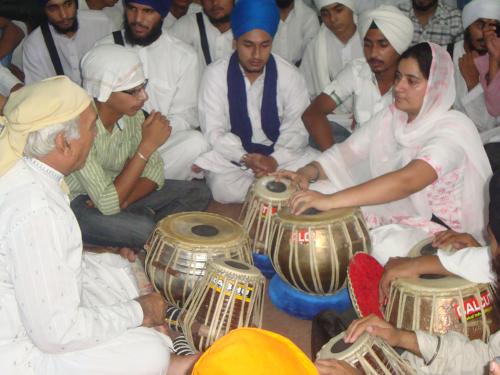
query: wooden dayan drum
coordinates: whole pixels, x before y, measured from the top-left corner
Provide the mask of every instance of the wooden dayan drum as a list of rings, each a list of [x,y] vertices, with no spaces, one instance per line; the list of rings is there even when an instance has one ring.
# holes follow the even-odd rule
[[[273,230],[276,234],[276,240],[271,252],[271,261],[278,274],[292,286],[307,293],[323,295],[333,294],[342,287],[346,278],[348,264],[353,255],[358,252],[369,252],[371,245],[369,234],[361,211],[357,208],[337,209],[323,212],[299,215],[294,215],[286,208],[278,211],[273,226]]]
[[[272,219],[281,208],[288,206],[288,201],[295,190],[288,179],[283,179],[279,182],[275,181],[275,177],[269,176],[258,179],[250,188],[240,216],[240,221],[249,234],[251,239],[252,251],[265,255],[269,255],[272,243],[271,230]]]
[[[160,292],[168,302],[179,307],[182,307],[195,284],[205,274],[207,262],[212,259],[221,258],[230,258],[251,263],[251,256],[248,236],[240,224],[233,220],[213,213],[197,212],[186,212],[171,215],[159,222],[156,228],[145,246],[147,253],[145,265],[146,271],[156,291]]]
[[[216,340],[232,330],[241,327],[262,327],[263,301],[265,286],[265,278],[256,267],[246,263],[225,259],[218,259],[209,263],[205,277],[200,282],[189,298],[181,314],[181,325],[187,340],[193,349],[204,351]]]
[[[342,360],[347,362],[363,374],[370,375],[372,374],[377,375],[381,374],[394,375],[415,374],[415,371],[397,354],[395,350],[378,337],[371,336],[366,333],[360,336],[356,342],[352,344],[348,344],[344,342],[345,331],[330,340],[327,344],[325,344],[317,355],[318,359],[331,359]]]

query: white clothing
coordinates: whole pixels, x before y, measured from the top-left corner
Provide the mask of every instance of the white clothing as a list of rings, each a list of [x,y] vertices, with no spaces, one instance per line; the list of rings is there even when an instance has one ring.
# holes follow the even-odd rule
[[[10,92],[13,87],[18,84],[22,84],[22,82],[15,77],[10,71],[10,70],[4,67],[5,66],[0,66],[0,94],[6,97],[10,95]]]
[[[231,127],[229,113],[227,74],[230,56],[212,63],[205,71],[200,88],[199,103],[200,126],[213,149],[198,158],[195,164],[210,172],[207,177],[207,181],[212,191],[214,199],[223,203],[243,201],[248,188],[254,179],[250,171],[243,171],[231,162],[238,162],[246,152],[239,137],[231,132]],[[309,103],[304,80],[296,68],[278,56],[274,55],[276,61],[278,76],[277,98],[278,114],[281,123],[279,136],[274,146],[274,152],[270,155],[277,161],[279,168],[296,169],[311,161],[318,153],[307,146],[308,134],[301,120],[301,115]],[[245,81],[248,112],[252,127],[252,142],[267,145],[273,144],[266,136],[261,125],[261,106],[263,95],[265,72],[251,84],[248,79],[244,76]]]
[[[170,12],[169,12],[163,21],[163,27],[164,31],[169,30],[175,23],[178,19]],[[189,5],[186,15],[196,13],[202,11],[203,9],[201,5],[193,2]]]
[[[209,149],[209,145],[203,138],[200,132],[193,130],[198,127],[197,103],[197,96],[199,81],[199,68],[196,54],[192,48],[180,40],[164,32],[157,40],[148,46],[132,46],[124,39],[126,47],[134,50],[138,53],[143,65],[144,72],[149,81],[146,91],[149,97],[148,101],[144,104],[144,109],[149,112],[153,110],[159,111],[167,117],[172,128],[172,133],[168,140],[158,150],[165,163],[165,178],[182,179],[188,179],[196,176],[190,171],[193,160],[201,154]],[[114,38],[110,35],[100,41],[96,44],[114,44]],[[173,159],[177,160],[176,164],[171,163]]]
[[[28,29],[26,23],[21,21],[15,20],[11,20],[15,25],[22,29],[24,36],[22,40],[17,46],[14,50],[12,56],[11,64],[15,65],[20,69],[22,70],[23,68],[22,58],[24,41],[25,41],[28,35]]]
[[[172,27],[169,32],[172,35],[178,38],[191,46],[196,52],[198,56],[198,64],[200,68],[200,75],[206,67],[206,61],[203,53],[200,34],[197,22],[197,13],[188,14],[180,18]],[[222,34],[210,21],[203,11],[202,13],[207,37],[211,60],[213,62],[232,53],[233,49],[233,36],[231,28]]]
[[[111,32],[111,26],[108,17],[98,11],[86,10],[88,11],[78,11],[77,16],[78,18],[79,28],[73,37],[69,38],[55,31],[52,25],[49,26],[61,63],[64,73],[67,76],[74,82],[81,85],[80,64],[80,60],[87,51],[91,49],[95,42]],[[49,53],[44,41],[40,26],[25,39],[23,50],[23,66],[26,84],[36,82],[56,75],[54,67],[50,58]]]
[[[160,374],[168,367],[170,340],[152,329],[139,328],[144,317],[139,303],[133,300],[138,296],[137,284],[133,278],[128,262],[114,254],[82,254],[81,232],[69,204],[69,199],[60,186],[63,175],[37,160],[21,159],[0,180],[0,271],[0,359],[3,374],[65,375],[70,374]]]
[[[456,251],[447,251],[439,248],[437,255],[441,263],[445,269],[454,274],[470,281],[478,283],[495,283],[496,276],[492,268],[492,260],[490,246],[485,246],[481,247],[466,248]]]
[[[377,113],[386,108],[393,102],[392,88],[383,95],[381,95],[376,78],[370,67],[364,57],[350,61],[328,86],[323,89],[323,93],[329,96],[339,105],[352,97],[353,101],[353,112],[357,129],[373,117]]]
[[[345,67],[351,61],[358,58],[363,58],[363,50],[359,33],[355,32],[346,44],[342,43],[323,23],[318,34],[306,48],[300,67],[301,72],[304,76],[311,99],[320,94],[328,85]],[[342,125],[350,130],[352,122],[352,100],[350,97],[340,105],[328,119]]]
[[[488,343],[486,343],[481,340],[470,340],[465,336],[457,332],[452,331],[441,336],[441,341],[440,348],[436,357],[430,366],[426,366],[422,359],[408,352],[403,353],[403,358],[407,360],[416,371],[418,375],[470,375],[485,374],[490,361],[500,354],[500,332],[496,332],[490,336]],[[423,357],[426,361],[430,361],[433,357],[436,351],[437,345],[437,337],[422,331],[416,331],[416,334],[419,348]]]
[[[304,4],[303,0],[294,0],[294,6],[284,21],[280,19],[277,31],[273,39],[272,52],[280,56],[295,65],[299,65],[304,53],[306,47],[318,33],[320,25],[316,12]]]
[[[482,137],[485,135],[491,133],[482,134],[493,129],[500,125],[500,116],[496,117],[490,115],[486,107],[483,86],[479,82],[470,92],[468,89],[459,67],[459,60],[465,53],[463,41],[459,41],[454,44],[453,58],[455,73],[455,81],[457,94],[455,99],[454,108],[466,114],[475,124]],[[486,137],[486,141],[488,141],[490,137]]]
[[[423,189],[405,198],[387,203],[361,208],[371,227],[394,223],[419,227],[431,233],[440,228],[430,220],[433,214],[455,230],[468,232],[481,241],[485,241],[483,231],[486,226],[488,195],[486,184],[492,173],[490,165],[476,129],[471,121],[460,112],[449,110],[455,98],[455,86],[453,78],[453,65],[450,57],[445,49],[429,42],[433,53],[433,59],[426,91],[422,106],[417,117],[409,123],[407,114],[392,105],[380,112],[344,142],[333,146],[322,154],[317,160],[322,166],[328,178],[338,191],[357,185],[394,171],[400,170],[413,160],[422,160],[431,166],[437,174],[437,180]]]
[[[101,10],[100,11],[106,15],[110,19],[112,23],[112,31],[114,31],[122,29],[124,20],[124,8],[121,0],[118,0],[114,6],[110,7],[106,7]],[[82,10],[89,10],[88,4],[87,4],[86,0],[78,0],[78,8]]]

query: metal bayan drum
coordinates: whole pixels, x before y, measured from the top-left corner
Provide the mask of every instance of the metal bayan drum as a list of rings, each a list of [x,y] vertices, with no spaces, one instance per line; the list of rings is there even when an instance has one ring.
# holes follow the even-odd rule
[[[317,355],[318,359],[331,359],[342,360],[347,362],[363,374],[369,375],[374,374],[400,375],[407,374],[415,374],[415,372],[396,352],[396,351],[381,339],[375,336],[371,336],[366,333],[360,336],[356,342],[352,344],[348,344],[344,342],[345,331],[330,340],[327,344],[325,344]]]
[[[233,220],[216,214],[201,212],[187,212],[171,215],[159,222],[156,228],[145,246],[147,253],[145,265],[146,271],[156,291],[160,292],[168,302],[181,308],[195,284],[205,274],[207,261],[218,258],[231,258],[251,263],[251,257],[248,236],[240,224]]]
[[[225,259],[219,259],[209,263],[205,277],[200,282],[188,299],[181,313],[181,325],[187,340],[192,347],[199,351],[204,351],[216,340],[232,330],[241,327],[262,327],[263,301],[265,286],[265,278],[256,267],[237,261]]]
[[[358,252],[368,252],[371,248],[370,237],[361,211],[357,208],[338,209],[317,213],[298,215],[291,214],[286,208],[279,211],[273,224],[273,233],[276,233],[276,241],[271,252],[271,261],[278,274],[292,286],[307,293],[325,295],[334,293],[343,286],[347,273],[347,266],[353,255]]]
[[[272,219],[280,209],[288,205],[288,201],[295,190],[288,179],[283,179],[279,182],[275,181],[275,177],[269,176],[258,179],[250,188],[240,216],[240,221],[249,234],[251,239],[252,251],[262,254],[269,255],[272,243],[271,230]]]
[[[403,279],[395,280],[391,286],[389,301],[384,313],[386,320],[400,328],[413,330],[418,329],[437,334],[443,334],[450,330],[460,332],[472,339],[481,339],[485,341],[489,338],[490,334],[496,332],[498,325],[497,315],[494,310],[494,294],[490,285],[486,284],[477,284],[455,276],[423,275],[417,279]],[[437,249],[432,244],[433,238],[428,238],[417,243],[410,251],[409,256],[414,257],[426,255],[436,255]],[[451,246],[444,250],[450,251]]]

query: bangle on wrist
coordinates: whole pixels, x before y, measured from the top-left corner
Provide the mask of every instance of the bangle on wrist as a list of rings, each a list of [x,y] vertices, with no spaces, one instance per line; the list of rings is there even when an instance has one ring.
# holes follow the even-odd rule
[[[309,166],[310,166],[316,170],[316,176],[313,178],[311,178],[307,181],[311,184],[314,183],[318,181],[320,175],[320,171],[318,167],[313,163],[309,164]]]
[[[145,157],[140,151],[136,151],[137,156],[141,159],[147,163],[148,162],[148,158]]]
[[[439,352],[441,344],[441,336],[437,336],[437,340],[438,340],[437,344],[436,349],[433,355],[429,361],[424,361],[425,366],[430,366],[436,358]]]

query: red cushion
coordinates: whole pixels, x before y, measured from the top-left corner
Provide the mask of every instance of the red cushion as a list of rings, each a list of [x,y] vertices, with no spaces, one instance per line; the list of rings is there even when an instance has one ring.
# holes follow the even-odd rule
[[[348,268],[348,285],[349,291],[353,305],[359,317],[364,317],[373,314],[383,318],[379,303],[379,283],[383,273],[384,269],[372,256],[364,253],[356,253],[352,259]]]

